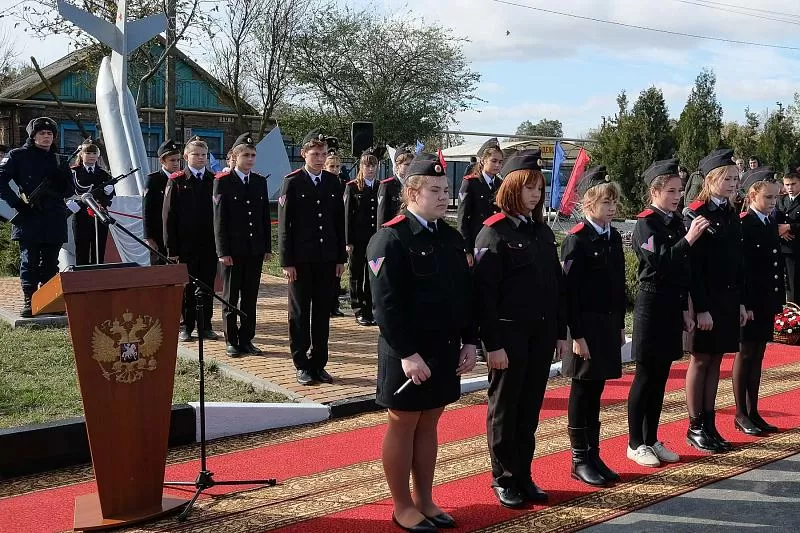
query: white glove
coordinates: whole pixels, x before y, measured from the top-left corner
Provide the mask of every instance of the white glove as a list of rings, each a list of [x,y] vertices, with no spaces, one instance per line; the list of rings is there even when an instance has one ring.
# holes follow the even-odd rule
[[[67,209],[68,208],[73,214],[79,212],[81,209],[80,205],[73,199],[71,199],[66,202]]]
[[[110,185],[106,185],[103,189],[105,194],[107,195],[111,195],[114,191],[114,185],[108,184]]]

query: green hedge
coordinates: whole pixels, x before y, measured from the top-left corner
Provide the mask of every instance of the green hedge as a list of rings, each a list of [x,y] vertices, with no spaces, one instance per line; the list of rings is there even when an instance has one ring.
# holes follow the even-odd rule
[[[0,275],[7,276],[19,276],[19,248],[17,242],[11,240],[11,223],[0,223]]]
[[[626,292],[626,299],[628,308],[632,308],[634,305],[639,283],[638,280],[638,260],[635,254],[631,249],[626,247],[624,251],[625,257]]]

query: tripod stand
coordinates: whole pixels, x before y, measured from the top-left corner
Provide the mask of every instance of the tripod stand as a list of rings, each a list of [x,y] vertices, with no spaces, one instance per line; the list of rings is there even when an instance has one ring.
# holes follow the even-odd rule
[[[278,482],[273,478],[254,480],[214,480],[214,474],[207,467],[207,446],[205,428],[205,397],[204,352],[203,335],[198,335],[199,385],[200,425],[200,470],[195,481],[166,481],[163,485],[176,486],[195,486],[195,493],[179,516],[178,521],[185,521],[199,496],[205,490],[217,485],[261,485],[274,486]],[[143,246],[162,260],[170,264],[177,263],[159,252],[122,225],[118,224],[115,219],[99,207],[89,193],[81,198],[95,213],[96,218],[109,227],[114,226]],[[194,276],[189,275],[190,280],[196,287],[196,300],[197,320],[198,324],[204,324],[203,297],[209,295],[220,302],[229,310],[241,317],[246,318],[244,313],[216,294],[212,288]]]

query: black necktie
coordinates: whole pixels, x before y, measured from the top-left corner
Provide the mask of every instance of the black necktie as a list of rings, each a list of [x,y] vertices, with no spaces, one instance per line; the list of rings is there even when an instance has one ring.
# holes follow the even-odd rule
[[[94,167],[90,167],[87,169],[89,174],[92,175],[93,175],[94,171]]]
[[[605,241],[608,241],[609,239],[609,233],[608,231],[604,231],[604,232],[600,234],[600,238]]]
[[[203,174],[199,172],[198,172],[195,177],[196,177],[197,181],[200,182],[202,181]]]
[[[436,221],[429,221],[427,224],[429,230],[434,234],[438,233],[437,232],[437,226]]]
[[[249,175],[245,175],[243,178],[243,182],[245,186],[248,186],[249,184]]]
[[[318,187],[321,181],[319,176],[313,176],[312,179],[315,186],[316,187]]]

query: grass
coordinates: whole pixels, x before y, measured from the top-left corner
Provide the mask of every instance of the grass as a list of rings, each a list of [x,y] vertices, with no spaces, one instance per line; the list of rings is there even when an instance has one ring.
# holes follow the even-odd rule
[[[34,423],[39,423],[83,415],[83,410],[74,366],[72,346],[67,330],[51,328],[34,330],[25,328],[11,329],[8,325],[0,324],[0,429]],[[206,400],[211,401],[271,402],[291,402],[289,398],[281,394],[256,390],[253,386],[221,375],[215,362],[206,365]],[[178,359],[172,403],[184,403],[198,400],[198,364]]]

